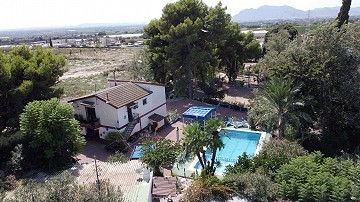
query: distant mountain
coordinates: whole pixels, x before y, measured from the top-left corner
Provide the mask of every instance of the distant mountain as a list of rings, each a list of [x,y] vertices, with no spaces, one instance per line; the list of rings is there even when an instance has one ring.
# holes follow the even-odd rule
[[[253,22],[259,21],[282,20],[305,19],[308,17],[308,11],[299,10],[289,6],[262,6],[256,9],[246,9],[241,11],[237,14],[232,17],[232,20],[236,22]],[[335,18],[340,10],[340,7],[327,7],[325,8],[317,8],[310,11],[310,18]],[[360,16],[360,7],[355,7],[350,9],[350,16]]]

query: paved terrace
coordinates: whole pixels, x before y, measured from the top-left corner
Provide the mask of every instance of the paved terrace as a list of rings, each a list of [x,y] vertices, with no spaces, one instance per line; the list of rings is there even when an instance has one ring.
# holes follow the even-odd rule
[[[174,141],[176,141],[176,131],[178,127],[179,129],[179,138],[181,139],[183,136],[183,130],[184,124],[182,119],[182,115],[189,107],[194,106],[211,106],[216,107],[215,105],[211,105],[203,102],[192,100],[184,98],[176,98],[178,99],[171,100],[167,100],[167,110],[169,111],[173,111],[177,110],[178,113],[181,118],[180,120],[158,132],[158,135]],[[242,120],[242,118],[246,118],[246,113],[231,109],[222,107],[217,107],[216,116],[221,119],[224,119],[225,115],[227,117],[234,117],[236,121],[237,120]]]

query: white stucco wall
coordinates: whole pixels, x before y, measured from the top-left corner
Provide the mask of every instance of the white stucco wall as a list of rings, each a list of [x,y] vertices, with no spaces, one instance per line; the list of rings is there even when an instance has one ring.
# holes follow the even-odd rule
[[[108,104],[107,104],[103,101],[95,97],[89,97],[91,98],[87,98],[80,100],[74,101],[72,105],[73,105],[75,113],[75,114],[80,115],[85,119],[87,119],[86,111],[86,107],[80,104],[81,102],[86,101],[93,102],[94,104],[95,111],[96,117],[100,119],[100,124],[103,125],[113,127],[119,127],[118,121],[117,110],[117,109]],[[104,127],[100,127],[99,130],[99,134],[101,138],[104,138],[106,133],[111,129],[106,130],[106,128]],[[85,127],[81,127],[81,134],[86,135],[86,129]]]
[[[94,102],[96,117],[100,119],[100,124],[103,126],[99,128],[99,132],[100,138],[104,138],[108,132],[120,132],[112,127],[119,128],[128,123],[128,115],[127,108],[128,107],[124,106],[118,109],[115,108],[101,100],[95,97],[87,98],[73,102],[74,109],[76,114],[82,115],[85,120],[86,116],[85,106],[79,104],[85,100],[87,101]],[[137,101],[138,105],[138,108],[132,109],[132,113],[138,113],[141,118],[141,124],[139,123],[137,124],[132,133],[132,134],[148,126],[149,125],[149,121],[148,117],[155,113],[159,114],[165,117],[167,116],[167,114],[165,88],[164,86],[133,82],[136,84],[147,90],[152,92],[151,94]],[[85,135],[87,130],[84,127],[81,132]],[[143,101],[146,98],[147,102],[144,106]],[[110,86],[114,86],[114,82],[110,82]],[[125,127],[120,130],[120,131],[124,131]],[[123,83],[121,82],[117,82],[118,84]]]
[[[87,98],[80,100],[75,101],[71,104],[73,105],[75,114],[80,115],[85,119],[87,119],[86,113],[85,106],[81,105],[80,103],[84,101],[94,102],[95,104],[95,97],[89,97],[91,98]],[[96,113],[97,117],[98,119],[99,117]]]
[[[137,124],[133,131],[133,133],[137,132],[142,128],[144,128],[150,124],[148,117],[155,113],[156,113],[165,117],[167,116],[165,86],[153,84],[143,83],[134,82],[134,83],[147,90],[152,92],[151,94],[135,102],[139,103],[138,104],[138,109],[132,109],[133,114],[134,113],[138,113],[141,118],[141,128],[140,127],[140,123]],[[125,111],[117,112],[119,113],[118,115],[120,119],[124,119],[124,116],[128,117],[127,116],[127,112],[125,107]],[[115,82],[110,80],[109,84],[111,87],[114,86]],[[129,81],[117,81],[117,84],[126,83]],[[147,99],[147,104],[143,105],[143,99]],[[127,121],[127,117],[125,120]]]

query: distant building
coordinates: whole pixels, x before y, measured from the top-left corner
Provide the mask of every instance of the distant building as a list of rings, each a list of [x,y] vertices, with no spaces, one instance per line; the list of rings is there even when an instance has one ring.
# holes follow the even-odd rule
[[[264,30],[255,30],[257,31],[249,30],[243,30],[245,31],[241,31],[241,33],[245,33],[245,34],[249,32],[253,32],[254,34],[254,36],[258,42],[259,42],[261,47],[262,47],[264,42],[265,36],[268,31]]]

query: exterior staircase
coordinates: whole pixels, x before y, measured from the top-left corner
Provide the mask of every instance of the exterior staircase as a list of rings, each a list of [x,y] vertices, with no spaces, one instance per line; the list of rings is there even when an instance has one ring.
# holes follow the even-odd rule
[[[135,127],[138,122],[138,116],[134,116],[134,118],[128,125],[125,129],[124,131],[125,135],[126,138],[130,137],[131,134]]]

